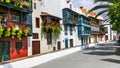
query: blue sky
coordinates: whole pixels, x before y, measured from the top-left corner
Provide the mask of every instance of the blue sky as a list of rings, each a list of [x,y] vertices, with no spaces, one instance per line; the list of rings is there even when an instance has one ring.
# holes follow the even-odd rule
[[[79,6],[77,7],[82,6],[88,9],[92,8],[94,6],[94,2],[93,4],[94,0],[71,0],[74,5],[75,6]]]
[[[88,9],[88,10],[95,6],[95,5],[102,4],[106,4],[104,3],[100,3],[94,4],[94,0],[71,0],[74,5],[75,6],[79,7],[82,6]],[[103,17],[104,15],[104,19],[107,19],[108,18],[104,13]],[[100,9],[98,10],[95,11],[98,12],[102,10]]]

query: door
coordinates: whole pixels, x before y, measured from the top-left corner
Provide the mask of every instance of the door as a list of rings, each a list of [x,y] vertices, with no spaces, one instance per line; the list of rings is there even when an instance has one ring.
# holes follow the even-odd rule
[[[57,43],[58,50],[61,49],[61,44],[59,40]]]
[[[3,60],[3,55],[4,57],[3,52],[3,42],[0,41],[0,62],[4,61]]]
[[[4,61],[9,60],[10,60],[10,42],[8,41],[4,41],[3,49],[4,48],[3,50],[4,54]]]
[[[65,40],[65,48],[68,48],[68,40]]]
[[[3,61],[10,60],[10,42],[8,41],[0,41],[0,62]]]
[[[40,54],[40,41],[32,41],[32,55],[39,54]]]
[[[70,39],[70,47],[73,47],[73,39]]]
[[[83,36],[81,39],[82,44],[83,46],[84,41]]]

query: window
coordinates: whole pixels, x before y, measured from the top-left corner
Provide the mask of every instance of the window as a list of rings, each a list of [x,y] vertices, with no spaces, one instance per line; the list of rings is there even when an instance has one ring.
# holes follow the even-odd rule
[[[16,47],[15,45],[16,50],[18,50],[22,49],[22,42],[16,42]]]
[[[39,28],[40,28],[40,23],[39,18],[36,18],[36,27]]]
[[[0,13],[0,24],[3,24],[4,23],[5,15],[6,14]]]
[[[73,39],[70,39],[70,47],[73,47]]]
[[[19,22],[19,16],[15,15],[12,16],[12,21]]]
[[[38,39],[38,33],[33,33],[33,39]]]
[[[36,9],[36,3],[34,3],[34,9]]]

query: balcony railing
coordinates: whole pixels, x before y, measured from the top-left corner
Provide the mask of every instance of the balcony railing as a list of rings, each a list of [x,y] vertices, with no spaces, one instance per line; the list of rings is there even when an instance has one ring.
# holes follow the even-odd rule
[[[26,22],[22,23],[23,24],[17,23],[7,22],[9,23],[1,23],[0,26],[0,38],[3,37],[10,37],[14,38],[17,37],[20,41],[21,39],[21,38],[25,36],[29,36],[31,33],[31,29]]]
[[[21,10],[25,12],[29,12],[32,11],[32,1],[24,0],[0,0],[0,5],[10,8],[20,10],[21,12]]]

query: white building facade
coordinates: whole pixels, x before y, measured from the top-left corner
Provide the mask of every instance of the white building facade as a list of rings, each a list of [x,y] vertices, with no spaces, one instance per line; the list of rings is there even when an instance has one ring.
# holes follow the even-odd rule
[[[63,9],[67,8],[73,11],[73,7],[74,9],[72,2],[71,4],[70,0],[60,0],[60,15],[62,19],[60,23],[61,23],[62,27],[61,36],[60,35],[61,39],[61,49],[72,47],[77,46],[77,42],[79,44],[77,41],[78,40],[77,33],[77,26],[64,25],[63,22],[64,24],[63,19]]]

